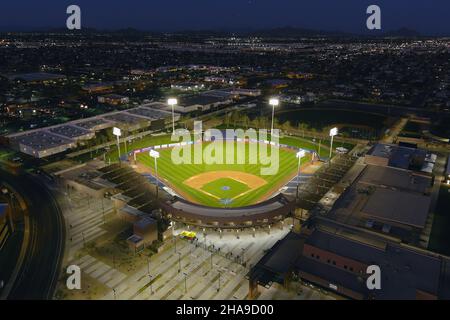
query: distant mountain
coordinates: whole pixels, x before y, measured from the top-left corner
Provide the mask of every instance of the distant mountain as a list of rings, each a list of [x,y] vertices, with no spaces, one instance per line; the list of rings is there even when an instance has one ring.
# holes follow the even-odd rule
[[[415,30],[407,28],[403,28],[388,31],[380,30],[370,31],[366,29],[358,33],[353,33],[337,31],[319,30],[288,26],[283,27],[257,30],[246,29],[234,30],[225,28],[217,29],[192,30],[166,31],[155,31],[132,28],[116,29],[100,29],[84,27],[80,30],[72,30],[71,33],[88,34],[103,33],[107,34],[122,35],[129,37],[138,37],[148,35],[154,35],[159,36],[167,34],[178,35],[187,35],[197,37],[208,37],[221,36],[221,37],[233,35],[244,36],[250,36],[266,38],[290,38],[313,37],[388,37],[407,38],[424,37],[421,33]],[[69,31],[65,28],[14,28],[0,27],[0,32],[39,32],[66,33]]]
[[[383,35],[385,37],[403,37],[407,38],[420,37],[422,36],[420,32],[404,27],[399,29],[385,32]]]
[[[254,36],[265,37],[289,37],[293,38],[302,37],[327,36],[347,36],[351,34],[338,31],[327,31],[310,29],[304,28],[300,28],[289,26],[283,27],[270,29],[266,29],[257,31],[250,32],[250,35]]]

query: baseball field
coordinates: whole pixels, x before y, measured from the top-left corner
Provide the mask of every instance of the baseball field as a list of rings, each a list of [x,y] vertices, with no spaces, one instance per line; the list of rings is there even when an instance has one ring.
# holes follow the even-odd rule
[[[161,149],[158,161],[158,177],[162,180],[176,192],[188,200],[204,205],[218,207],[237,207],[255,204],[268,198],[293,178],[297,174],[298,160],[294,151],[288,149],[276,148],[279,153],[279,163],[277,173],[272,175],[261,175],[261,168],[270,166],[266,164],[250,164],[248,160],[243,164],[175,164],[172,160],[172,149]],[[149,156],[146,151],[137,155],[138,165],[141,172],[149,171],[154,173],[154,159]],[[308,153],[302,160],[302,167],[305,167],[311,158]],[[244,142],[236,142],[234,148],[235,158],[238,151],[238,144]],[[245,143],[245,151],[247,156],[250,148],[249,144]],[[227,150],[224,146],[223,152],[225,158],[227,155]],[[202,143],[203,151],[209,143]],[[192,158],[195,149],[191,148]]]

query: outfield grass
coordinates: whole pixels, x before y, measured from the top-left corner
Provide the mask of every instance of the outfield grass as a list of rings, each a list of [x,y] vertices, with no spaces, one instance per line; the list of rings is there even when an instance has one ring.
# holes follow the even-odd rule
[[[172,187],[184,195],[188,195],[189,199],[205,205],[220,207],[224,205],[218,199],[210,196],[200,190],[194,189],[183,183],[187,179],[204,172],[215,171],[241,171],[261,177],[268,183],[260,187],[237,198],[227,206],[236,207],[253,204],[262,200],[262,198],[269,195],[272,191],[274,192],[283,185],[289,177],[295,175],[298,163],[295,152],[279,149],[279,169],[277,174],[266,176],[260,174],[261,167],[267,167],[267,165],[255,164],[248,164],[248,160],[245,164],[214,164],[210,165],[204,164],[187,164],[175,165],[172,161],[171,157],[172,149],[160,150],[160,157],[158,160],[158,175],[168,181]],[[138,155],[138,161],[154,170],[154,160],[146,153],[142,153]],[[219,182],[211,186],[216,190],[215,192],[220,193],[219,189],[223,186]],[[245,143],[245,149],[246,155],[248,155],[249,145]],[[309,157],[302,158],[303,163],[309,161]],[[237,147],[235,144],[235,157]],[[229,183],[224,181],[226,187]],[[204,149],[208,144],[203,144]],[[192,158],[194,151],[192,147]],[[224,149],[224,156],[226,154]]]
[[[129,151],[157,145],[173,143],[171,139],[171,134],[155,136],[147,136],[141,139],[137,139],[130,144],[127,144],[127,151]],[[313,138],[309,137],[302,138],[302,137],[287,136],[280,138],[279,143],[315,151],[318,152],[319,150],[318,144],[319,140],[317,139],[313,143]],[[320,157],[329,157],[329,152],[330,140],[321,140]],[[106,160],[110,159],[112,163],[118,161],[118,154],[116,146],[112,146],[110,151],[106,155]],[[334,144],[334,149],[338,147],[344,147],[350,150],[354,145],[347,143],[342,143],[335,141]],[[123,154],[125,149],[125,145],[121,142],[121,149]]]
[[[132,143],[127,143],[127,152],[134,150],[148,147],[158,145],[173,143],[171,140],[171,134],[166,135],[152,136],[151,135],[143,137],[144,138],[134,140]],[[116,145],[115,145],[110,148],[112,149],[106,154],[106,159],[110,158],[111,162],[118,162],[118,153]],[[121,142],[120,146],[122,155],[125,149],[125,144]]]

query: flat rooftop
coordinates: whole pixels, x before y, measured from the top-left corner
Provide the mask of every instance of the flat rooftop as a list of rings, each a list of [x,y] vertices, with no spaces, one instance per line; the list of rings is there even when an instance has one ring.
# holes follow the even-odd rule
[[[227,99],[223,97],[212,96],[206,95],[191,95],[193,96],[188,96],[180,98],[180,106],[186,106],[186,107],[194,105],[204,105],[216,103],[221,102],[222,102]]]
[[[420,243],[419,233],[411,232],[411,228],[425,229],[431,203],[431,197],[429,193],[431,188],[431,177],[411,171],[397,168],[371,165],[366,165],[354,182],[344,192],[333,205],[332,209],[326,216],[331,221],[365,229],[369,231],[390,236],[409,243]]]
[[[63,138],[45,131],[34,131],[36,132],[27,133],[13,138],[13,142],[27,146],[39,151],[48,149],[60,146],[69,145],[73,143],[73,141],[69,139]]]
[[[442,260],[445,259],[448,264],[448,259],[426,251],[407,246],[386,241],[384,248],[374,247],[362,241],[355,241],[349,238],[316,229],[307,239],[306,243],[326,251],[370,265],[374,264],[379,265],[382,271],[382,289],[372,293],[376,294],[376,299],[416,299],[417,289],[437,296],[440,289],[445,289],[440,287],[441,268]],[[307,257],[303,257],[295,263],[299,269],[318,276],[338,285],[342,285],[357,292],[370,293],[364,285],[359,280],[359,274],[355,274],[335,268],[331,265],[324,263],[320,263]],[[449,295],[448,286],[445,290],[444,297]],[[443,272],[448,275],[449,269]]]
[[[151,120],[155,120],[167,118],[171,116],[171,113],[166,111],[152,109],[147,107],[142,106],[140,107],[128,110],[127,113],[143,117],[145,117]]]
[[[363,213],[386,221],[410,225],[419,228],[424,228],[427,220],[428,212],[431,202],[431,197],[415,193],[401,192],[386,188],[377,188],[362,208]]]
[[[37,150],[43,150],[60,145],[71,144],[90,134],[92,135],[97,131],[115,126],[122,126],[148,124],[152,121],[164,119],[171,117],[171,112],[161,110],[153,109],[149,107],[140,106],[138,107],[121,111],[108,113],[89,118],[76,120],[53,126],[30,130],[28,131],[15,133],[5,136],[11,140],[12,144],[18,143],[35,148]],[[179,116],[176,112],[175,117]]]
[[[388,159],[389,161],[388,165],[393,167],[407,169],[409,168],[412,160],[414,158],[420,159],[424,161],[427,155],[427,151],[422,149],[418,149],[401,146],[390,144],[385,144],[379,143],[372,147],[372,149],[366,154],[374,156]]]
[[[131,124],[137,124],[143,121],[148,121],[148,119],[144,119],[140,117],[134,116],[133,115],[122,112],[120,113],[119,113],[108,115],[103,116],[105,119],[118,122],[118,123]]]
[[[431,186],[431,177],[419,174],[412,171],[388,167],[368,165],[365,169],[360,177],[356,182],[362,186],[358,186],[363,188],[363,185],[372,186],[386,186],[400,190],[423,193]]]
[[[70,125],[63,125],[61,126],[60,126],[49,129],[50,132],[69,138],[75,138],[87,135],[91,133],[90,131],[76,126]]]
[[[101,126],[108,124],[113,125],[113,123],[105,120],[100,117],[97,117],[93,118],[88,118],[84,120],[78,120],[73,123],[73,124],[77,126],[85,129],[92,130],[96,127]]]

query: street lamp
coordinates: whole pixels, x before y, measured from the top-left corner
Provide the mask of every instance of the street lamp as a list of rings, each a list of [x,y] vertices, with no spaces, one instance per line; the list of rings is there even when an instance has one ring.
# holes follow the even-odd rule
[[[185,295],[187,292],[187,276],[188,274],[184,272],[183,271],[184,278],[185,282],[184,280],[185,284]]]
[[[297,189],[296,196],[298,199],[298,194],[300,179],[300,170],[301,160],[305,155],[306,154],[305,150],[301,149],[297,152],[296,157],[298,158],[298,162],[297,179]]]
[[[218,273],[219,277],[218,278],[218,285],[217,292],[221,291],[220,290],[221,282],[221,270],[219,270]]]
[[[119,161],[120,161],[121,154],[120,149],[120,141],[119,139],[121,135],[122,135],[121,130],[120,128],[114,127],[113,130],[113,136],[114,134],[117,138],[117,145],[118,149]]]
[[[329,161],[331,161],[333,146],[333,141],[334,135],[335,137],[338,133],[338,128],[335,127],[331,129],[330,130],[329,134],[331,138],[330,150]]]
[[[272,107],[272,114],[271,131],[271,135],[273,135],[274,123],[274,112],[275,106],[278,106],[279,104],[279,99],[277,98],[271,98],[269,101],[269,103]]]
[[[213,266],[213,252],[211,252],[210,259],[210,267],[212,270]]]
[[[152,280],[152,276],[149,274],[148,273],[149,279],[149,284],[151,292],[151,295],[153,295],[153,291]]]
[[[174,106],[178,104],[178,102],[176,98],[169,98],[167,101],[167,103],[170,107],[171,105],[172,111],[172,124],[173,134],[175,133],[174,116]]]
[[[158,183],[157,166],[157,160],[160,156],[159,152],[151,149],[149,153],[150,157],[154,158],[155,162],[155,171],[156,189],[156,197],[158,200],[158,187],[159,181]]]

